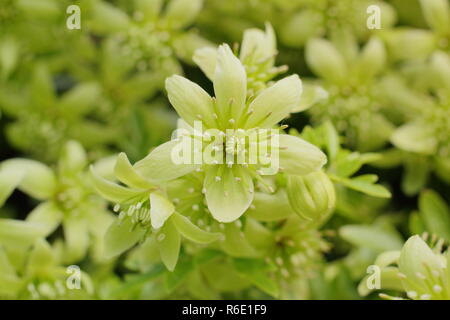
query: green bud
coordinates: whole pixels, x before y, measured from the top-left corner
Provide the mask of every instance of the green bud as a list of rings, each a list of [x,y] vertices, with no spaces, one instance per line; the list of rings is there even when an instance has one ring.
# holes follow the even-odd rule
[[[304,176],[288,176],[287,192],[289,201],[294,211],[300,216],[309,220],[321,220],[327,216],[334,208],[336,200],[334,187],[331,181],[323,171],[316,171]]]

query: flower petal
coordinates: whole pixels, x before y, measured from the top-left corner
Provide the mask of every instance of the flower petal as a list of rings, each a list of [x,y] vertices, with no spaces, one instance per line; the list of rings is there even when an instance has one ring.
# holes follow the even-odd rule
[[[436,149],[436,140],[433,133],[426,125],[427,124],[415,123],[408,123],[398,128],[394,132],[391,137],[391,141],[394,145],[403,150],[407,151],[420,153],[425,154],[433,154]]]
[[[174,205],[166,198],[155,192],[150,194],[150,202],[151,206],[150,210],[151,224],[154,229],[158,229],[162,227],[167,219],[174,213],[175,209]]]
[[[161,145],[156,148],[146,157],[135,164],[134,167],[138,173],[153,181],[166,181],[175,179],[185,175],[193,171],[199,165],[191,164],[176,164],[173,159],[172,153],[176,151],[175,147],[179,146],[180,141],[172,140]]]
[[[192,23],[201,9],[203,4],[203,0],[171,0],[167,6],[165,17],[169,22],[172,28],[180,29]]]
[[[70,141],[66,143],[63,149],[59,160],[59,164],[58,169],[59,167],[60,172],[71,172],[80,171],[84,169],[87,164],[87,157],[86,153],[84,149],[80,143],[76,141]]]
[[[130,248],[138,242],[145,234],[146,230],[138,225],[135,227],[130,219],[125,218],[123,221],[118,219],[110,226],[105,235],[105,249],[104,254],[106,258],[112,258],[120,254]]]
[[[214,90],[217,101],[219,115],[223,121],[233,119],[236,121],[240,118],[245,107],[246,95],[246,72],[244,67],[238,58],[233,53],[228,45],[224,44],[219,47],[217,57],[217,63],[214,76]]]
[[[78,217],[69,217],[63,221],[65,244],[66,242],[66,249],[64,252],[64,254],[66,261],[71,262],[80,261],[85,255],[89,245],[90,238],[89,238],[87,221]]]
[[[178,231],[186,238],[194,242],[202,244],[206,244],[210,243],[219,239],[220,235],[219,233],[213,233],[207,232],[199,228],[195,225],[186,217],[180,214],[175,212],[173,217],[173,221]]]
[[[298,75],[292,75],[277,82],[272,86],[262,91],[249,106],[249,111],[253,111],[245,124],[245,128],[264,127],[270,127],[288,116],[293,109],[299,105],[302,91],[302,83]]]
[[[41,204],[31,211],[27,216],[26,221],[41,224],[46,227],[47,232],[45,233],[48,235],[54,231],[58,227],[61,222],[63,217],[63,213],[54,202],[48,201]]]
[[[195,121],[203,121],[207,127],[215,127],[216,122],[213,116],[214,110],[212,98],[197,84],[185,78],[178,75],[174,75],[166,79],[166,88],[169,100],[178,113],[189,125],[193,126]]]
[[[55,190],[56,180],[53,170],[47,166],[39,162],[32,160],[17,158],[4,161],[1,165],[1,170],[5,170],[15,175],[24,175],[19,185],[19,189],[37,199],[46,199],[52,196]]]
[[[327,157],[319,148],[300,138],[294,136],[282,134],[280,136],[280,169],[287,174],[298,175],[305,175],[309,173],[320,169],[327,161]]]
[[[170,219],[163,227],[160,232],[156,236],[156,240],[160,254],[162,260],[165,265],[169,271],[173,271],[177,263],[179,255],[181,242],[181,238],[179,234],[172,221]]]
[[[136,190],[124,187],[107,180],[100,176],[96,172],[91,165],[90,171],[93,183],[95,188],[100,195],[106,199],[113,202],[120,203],[125,203],[137,197],[142,196],[143,190]]]
[[[271,25],[267,23],[265,32],[259,29],[253,28],[245,30],[240,51],[240,59],[243,63],[247,63],[246,59],[253,59],[247,62],[256,64],[265,61],[270,58],[274,59],[276,52],[276,42],[275,35],[273,29]]]
[[[114,170],[116,177],[123,183],[131,187],[138,189],[150,189],[153,185],[148,181],[144,178],[138,174],[129,161],[125,153],[122,152],[118,155],[116,164]]]
[[[306,47],[306,59],[308,64],[316,74],[334,83],[340,83],[345,79],[347,72],[347,68],[344,59],[337,49],[330,41],[316,38],[309,41]]]
[[[197,64],[206,76],[213,82],[216,67],[217,59],[217,48],[204,47],[196,50],[193,57],[193,61]]]
[[[253,182],[249,173],[244,169],[239,166],[233,166],[231,169],[224,165],[212,166],[207,170],[204,185],[206,192],[206,200],[208,208],[215,219],[221,222],[230,222],[239,218],[249,207],[253,199]]]
[[[406,276],[408,280],[413,282],[417,286],[419,286],[426,290],[426,284],[423,280],[422,277],[426,276],[434,270],[440,270],[443,262],[429,247],[419,236],[416,235],[409,238],[402,248],[398,264],[400,272],[401,272]]]

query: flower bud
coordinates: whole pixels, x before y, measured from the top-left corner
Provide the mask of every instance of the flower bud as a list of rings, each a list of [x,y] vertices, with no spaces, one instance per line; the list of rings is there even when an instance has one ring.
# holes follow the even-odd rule
[[[309,220],[322,220],[325,216],[331,212],[335,205],[335,191],[332,183],[326,174],[322,171],[316,171],[304,176],[288,176],[287,193],[290,204],[294,211],[300,216]]]

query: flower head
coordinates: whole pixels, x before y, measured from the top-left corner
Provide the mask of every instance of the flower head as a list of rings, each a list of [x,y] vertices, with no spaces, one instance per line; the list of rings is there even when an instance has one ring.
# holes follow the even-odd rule
[[[318,148],[299,138],[279,133],[270,129],[282,120],[299,104],[302,88],[300,78],[296,75],[287,77],[262,90],[255,96],[248,96],[247,73],[242,63],[233,53],[228,45],[223,45],[218,48],[213,82],[214,86],[215,98],[213,98],[198,85],[180,76],[173,76],[167,79],[166,83],[169,99],[184,122],[182,135],[177,135],[175,139],[156,148],[144,159],[135,164],[135,168],[142,176],[161,181],[166,181],[178,178],[195,170],[205,172],[204,184],[207,205],[213,216],[221,222],[231,222],[240,217],[252,203],[254,189],[253,179],[261,180],[261,175],[274,174],[280,171],[296,175],[303,175],[321,168],[326,161],[326,157]],[[182,162],[174,161],[173,154],[186,145],[194,147],[182,150],[189,160],[200,154],[201,159]],[[208,130],[203,133],[203,126]]]

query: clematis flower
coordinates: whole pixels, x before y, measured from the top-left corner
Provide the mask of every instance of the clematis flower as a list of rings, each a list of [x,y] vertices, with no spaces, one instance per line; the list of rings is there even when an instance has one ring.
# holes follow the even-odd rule
[[[209,243],[218,239],[219,234],[204,231],[196,226],[185,217],[175,211],[175,206],[167,198],[162,189],[149,180],[143,177],[131,164],[125,154],[121,153],[118,157],[115,165],[114,172],[118,180],[128,186],[126,187],[109,181],[99,175],[93,167],[91,167],[92,180],[97,191],[106,199],[115,203],[114,211],[119,213],[119,217],[108,229],[105,236],[105,256],[114,257],[129,249],[139,242],[144,242],[146,238],[152,238],[148,241],[156,244],[162,260],[169,270],[173,271],[176,265],[180,251],[181,239],[180,234],[186,238],[197,243]]]
[[[278,81],[271,86],[261,91],[254,97],[247,97],[247,76],[246,71],[240,60],[234,55],[229,46],[225,44],[219,47],[213,82],[215,95],[214,99],[198,85],[180,76],[175,75],[165,80],[170,102],[187,125],[188,138],[180,140],[189,143],[195,140],[202,142],[200,147],[189,155],[202,154],[212,150],[216,160],[211,163],[174,163],[172,156],[174,149],[180,144],[179,137],[156,148],[145,158],[135,164],[135,169],[142,175],[162,182],[178,178],[195,170],[205,172],[203,185],[207,204],[214,218],[221,222],[231,222],[240,217],[251,204],[254,190],[253,179],[261,180],[267,160],[279,161],[279,171],[295,175],[304,175],[320,169],[326,161],[326,156],[316,147],[300,138],[278,133],[268,130],[289,115],[290,111],[299,104],[302,87],[301,81],[297,75],[292,75]],[[246,160],[240,162],[235,159],[246,159],[250,145],[257,145],[259,150],[264,149],[261,144],[269,142],[268,154],[258,155],[256,163],[250,163]],[[195,128],[197,124],[216,133],[214,141],[208,131],[199,133]],[[252,135],[260,129],[265,129],[262,134]],[[204,149],[204,142],[209,143]]]

